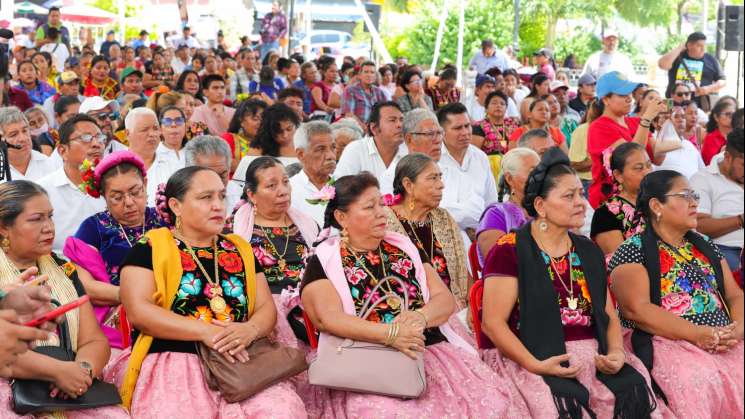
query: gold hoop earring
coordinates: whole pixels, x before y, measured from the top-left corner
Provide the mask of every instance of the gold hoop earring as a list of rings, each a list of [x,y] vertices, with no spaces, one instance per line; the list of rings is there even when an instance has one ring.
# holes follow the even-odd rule
[[[180,216],[176,216],[175,224],[175,228],[177,231],[181,231],[182,227],[182,220]]]
[[[0,243],[0,247],[1,247],[3,251],[7,252],[9,249],[10,245],[10,241],[8,237],[4,237]]]

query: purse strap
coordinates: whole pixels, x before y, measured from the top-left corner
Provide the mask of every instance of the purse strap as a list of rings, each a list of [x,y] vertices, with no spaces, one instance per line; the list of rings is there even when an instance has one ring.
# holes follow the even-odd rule
[[[404,283],[401,279],[394,276],[387,276],[378,282],[378,283],[370,292],[370,296],[368,297],[360,310],[361,315],[359,317],[364,320],[368,317],[379,303],[385,301],[392,299],[397,299],[404,304],[401,305],[401,311],[408,311],[409,303],[408,293],[406,291],[406,287]],[[398,294],[392,293],[387,293],[382,297],[377,299],[373,302],[373,298],[382,285],[386,284],[390,285],[391,281],[395,281],[404,291],[403,300]]]

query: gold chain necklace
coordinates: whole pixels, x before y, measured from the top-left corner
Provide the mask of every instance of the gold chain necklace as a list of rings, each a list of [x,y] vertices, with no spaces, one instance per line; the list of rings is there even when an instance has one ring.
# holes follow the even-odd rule
[[[578,298],[574,296],[574,273],[571,264],[572,247],[570,244],[568,256],[566,256],[570,279],[568,287],[560,274],[553,257],[548,252],[544,250],[544,252],[549,259],[550,266],[558,279],[559,282],[569,295],[566,299],[567,305],[571,310],[576,310],[578,306]],[[536,240],[542,249],[547,249],[537,237]]]
[[[379,282],[377,278],[367,267],[363,259],[358,256],[356,250],[350,245],[346,245],[348,251],[351,253],[355,260],[369,276],[377,282]],[[391,299],[389,298],[386,302],[391,309],[395,310],[400,307],[400,299]],[[388,276],[386,271],[381,248],[378,245],[378,255],[380,258],[381,267],[383,274],[383,278]],[[390,283],[388,283],[388,296],[398,296],[391,288]]]
[[[430,224],[430,234],[431,238],[430,247],[430,251],[428,254],[426,251],[424,242],[420,239],[416,231],[416,225],[411,221],[405,218],[406,223],[409,224],[415,239],[421,245],[422,249],[425,253],[425,254],[431,262],[434,256],[435,239],[434,234],[434,229]],[[426,222],[431,221],[428,214],[427,219],[424,225],[426,225]]]
[[[217,240],[213,239],[212,247],[213,249],[214,275],[214,279],[209,275],[199,259],[190,245],[183,237],[177,235],[177,239],[184,243],[190,255],[196,263],[208,282],[207,288],[209,292],[208,299],[209,297],[210,309],[216,314],[220,314],[224,313],[227,307],[226,301],[223,297],[223,291],[219,281],[219,273],[217,247]]]
[[[287,253],[290,239],[289,234],[289,226],[281,227],[285,232],[286,240],[284,250],[281,255],[278,250],[274,244],[269,237],[269,233],[265,230],[263,226],[258,225],[264,234],[266,238],[268,243],[274,252],[277,256],[278,260],[278,266],[281,271],[285,270],[287,266],[287,261],[286,263],[285,257]],[[285,221],[286,224],[286,218]]]
[[[122,224],[120,222],[119,224],[119,228],[123,236],[127,242],[130,248],[134,247],[133,246],[132,243],[129,239],[127,234]],[[140,237],[144,236],[145,234],[146,225],[146,221],[143,221],[142,228],[142,234]],[[136,241],[137,239],[135,235]]]

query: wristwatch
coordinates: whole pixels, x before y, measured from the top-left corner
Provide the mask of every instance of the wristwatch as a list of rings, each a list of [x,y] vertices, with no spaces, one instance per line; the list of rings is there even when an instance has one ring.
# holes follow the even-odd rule
[[[91,364],[89,362],[85,361],[81,361],[80,363],[79,361],[79,366],[87,372],[92,379],[93,377],[93,368]]]

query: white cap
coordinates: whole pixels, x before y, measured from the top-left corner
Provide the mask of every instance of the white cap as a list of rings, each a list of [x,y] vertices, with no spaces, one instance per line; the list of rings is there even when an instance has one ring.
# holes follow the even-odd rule
[[[114,100],[106,100],[99,96],[94,96],[92,97],[87,97],[82,103],[79,109],[79,113],[87,114],[88,112],[101,110],[111,104],[113,105],[113,110],[115,111],[119,109],[118,103]]]
[[[555,80],[550,82],[550,91],[553,92],[560,88],[565,88],[569,89],[569,87],[565,82],[557,80]]]
[[[619,38],[619,33],[616,29],[612,28],[606,28],[603,34],[603,38],[611,37],[612,36],[618,38]]]

